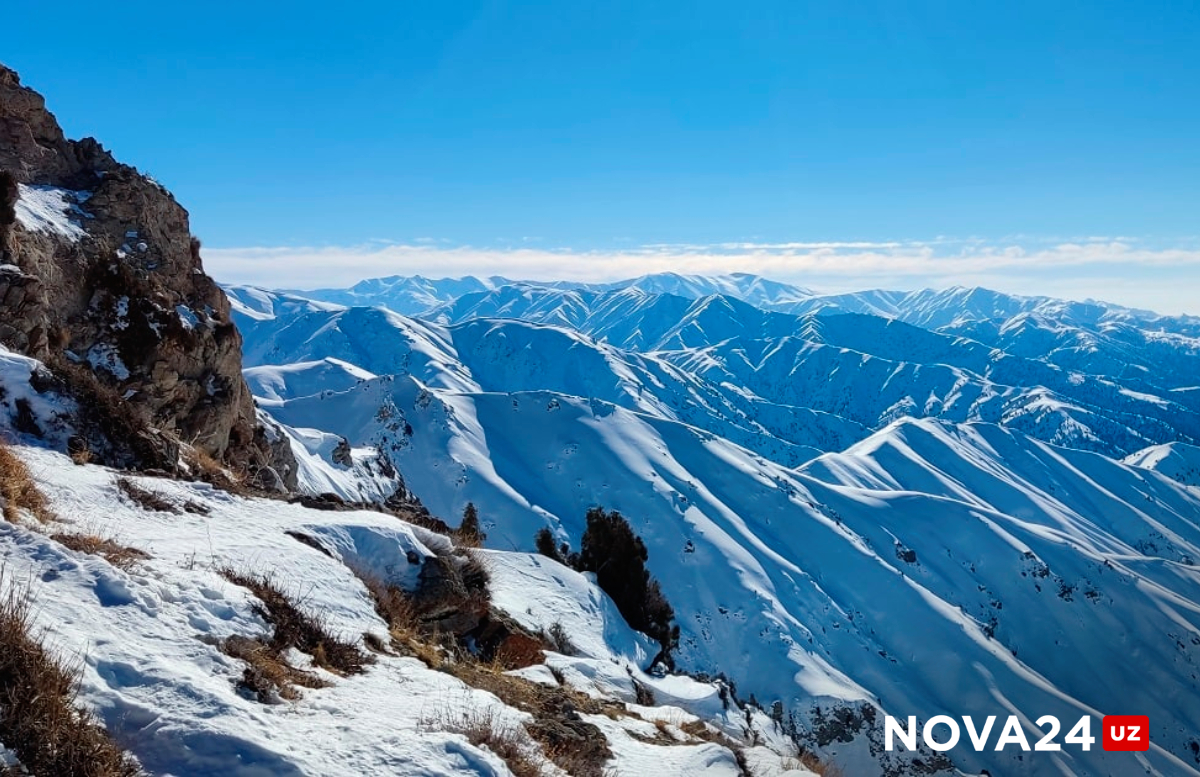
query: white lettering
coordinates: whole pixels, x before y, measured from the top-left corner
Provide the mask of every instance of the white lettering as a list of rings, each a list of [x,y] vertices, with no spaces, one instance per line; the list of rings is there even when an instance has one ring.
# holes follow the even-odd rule
[[[991,715],[987,717],[982,732],[977,732],[975,726],[973,718],[969,716],[963,716],[963,720],[969,737],[977,752],[981,752],[985,750],[987,741],[996,719],[996,715]]]
[[[903,729],[895,718],[888,715],[885,719],[885,750],[890,752],[894,750],[893,736],[897,736],[908,751],[917,751],[917,729],[915,716],[908,716],[908,730]]]
[[[1027,739],[1018,719],[1016,715],[1010,715],[1008,719],[995,747],[995,751],[1002,751],[1007,744],[1018,744],[1025,751],[1029,751],[1030,747]]]
[[[927,746],[936,751],[945,751],[951,749],[959,742],[960,732],[957,722],[951,717],[944,715],[938,715],[929,719],[925,724],[923,730],[923,737]],[[941,724],[947,726],[950,731],[950,737],[946,742],[942,743],[937,742],[932,733],[935,726]]]
[[[1037,727],[1049,726],[1048,732],[1035,744],[1034,749],[1037,751],[1061,751],[1061,746],[1053,741],[1060,731],[1061,725],[1056,716],[1046,715],[1039,718],[1036,722]]]

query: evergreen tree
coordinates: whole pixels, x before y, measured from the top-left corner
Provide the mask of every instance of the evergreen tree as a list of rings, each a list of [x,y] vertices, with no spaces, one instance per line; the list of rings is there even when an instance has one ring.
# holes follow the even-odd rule
[[[656,639],[662,647],[660,658],[669,663],[671,650],[678,645],[679,629],[672,625],[674,613],[657,580],[653,579],[645,566],[648,559],[647,548],[620,513],[596,507],[588,511],[586,518],[587,523],[575,567],[579,570],[595,573],[598,585],[610,596],[629,625]]]
[[[461,524],[456,533],[461,541],[465,544],[479,546],[486,540],[486,533],[481,532],[477,510],[473,503],[469,502],[465,507]]]
[[[549,528],[543,527],[536,532],[535,537],[535,546],[537,551],[541,554],[564,564],[564,557],[560,554],[555,542],[555,538]]]

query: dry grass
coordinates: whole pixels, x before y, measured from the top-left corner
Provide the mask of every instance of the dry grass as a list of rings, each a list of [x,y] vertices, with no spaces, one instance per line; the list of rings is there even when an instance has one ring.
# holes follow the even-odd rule
[[[520,669],[545,662],[544,645],[541,640],[525,634],[517,633],[509,636],[502,641],[495,650],[494,661],[506,670]]]
[[[503,760],[515,777],[543,777],[545,757],[540,754],[523,727],[504,719],[495,707],[469,708],[460,717],[447,714],[439,714],[422,721],[420,725],[425,731],[444,731],[461,734],[474,746],[487,749]]]
[[[816,756],[806,751],[797,756],[786,756],[782,759],[781,766],[786,770],[793,770],[806,769],[821,777],[845,777],[842,769],[833,763],[823,762]]]
[[[844,777],[845,773],[839,766],[830,762],[822,762],[814,755],[810,753],[804,753],[797,759],[803,766],[821,777]]]
[[[156,492],[143,488],[127,477],[117,477],[116,484],[120,492],[138,506],[145,510],[152,512],[164,512],[177,514],[182,511],[173,503],[169,501]]]
[[[623,704],[595,699],[568,687],[554,688],[506,673],[512,660],[524,665],[534,651],[542,659],[540,642],[529,636],[529,641],[509,639],[513,655],[505,656],[503,646],[491,662],[484,662],[456,641],[453,635],[440,632],[422,617],[422,607],[403,591],[359,570],[355,570],[371,595],[378,613],[388,625],[393,649],[421,660],[430,668],[450,674],[469,686],[490,692],[508,706],[531,714],[534,720],[526,726],[527,734],[541,744],[545,754],[555,765],[576,777],[602,777],[605,763],[613,756],[604,735],[597,727],[580,719],[577,713],[618,715],[627,714]],[[533,768],[521,761],[519,768]],[[538,768],[527,774],[542,774]],[[511,762],[510,770],[520,774]]]
[[[74,551],[100,556],[114,566],[124,570],[129,570],[138,562],[150,558],[149,554],[139,549],[123,545],[111,538],[107,538],[91,533],[57,533],[49,536],[54,540]]]
[[[528,734],[541,745],[546,756],[557,766],[575,777],[602,777],[605,764],[612,756],[607,740],[597,727],[581,719],[578,714],[608,714],[611,718],[625,713],[624,704],[595,699],[573,689],[564,687],[555,688],[508,674],[498,662],[480,663],[468,653],[457,652],[443,658],[433,667],[455,677],[467,685],[491,693],[508,706],[532,714],[533,720],[525,726]]]
[[[35,777],[131,777],[142,774],[135,761],[117,746],[91,715],[79,707],[77,702],[78,674],[59,663],[30,631],[30,597],[10,590],[0,601],[0,685],[4,702],[0,706],[0,740],[15,753],[26,770]]]
[[[411,597],[397,587],[387,585],[380,579],[360,570],[353,570],[367,588],[377,613],[388,626],[391,648],[401,654],[417,658],[433,669],[439,669],[453,652],[453,641],[449,636],[430,629],[421,621],[418,610]],[[373,641],[364,635],[364,640],[370,648]],[[375,649],[383,651],[383,645],[376,645]]]
[[[222,490],[239,495],[258,495],[253,488],[249,487],[246,473],[232,470],[204,451],[199,448],[184,446],[184,459],[194,476]]]
[[[0,441],[0,497],[3,501],[3,517],[8,521],[14,523],[19,522],[22,510],[27,511],[43,524],[52,521],[57,518],[50,508],[48,501],[39,489],[27,466],[6,443]]]
[[[361,673],[373,659],[356,646],[332,635],[319,620],[302,612],[269,576],[246,575],[225,568],[221,573],[230,582],[248,589],[261,601],[255,605],[255,611],[274,628],[270,639],[226,641],[223,648],[227,654],[246,661],[249,666],[242,684],[263,699],[265,689],[275,688],[281,697],[290,698],[295,685],[319,688],[304,681],[306,673],[289,665],[283,655],[286,650],[294,648],[311,655],[314,664],[335,674],[346,675]]]
[[[262,639],[233,636],[223,641],[220,646],[226,654],[247,663],[239,686],[252,693],[262,703],[275,703],[279,700],[295,700],[301,698],[297,687],[312,688],[327,687],[327,683],[313,673],[291,666],[273,646]]]

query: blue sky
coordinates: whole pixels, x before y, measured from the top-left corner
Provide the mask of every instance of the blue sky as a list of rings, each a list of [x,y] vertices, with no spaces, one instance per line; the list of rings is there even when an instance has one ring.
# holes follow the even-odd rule
[[[1193,2],[1091,3],[525,2],[206,4],[203,11],[167,3],[17,3],[6,4],[4,62],[45,95],[70,136],[92,135],[172,189],[189,210],[219,277],[285,285],[339,284],[363,274],[482,272],[610,277],[641,268],[748,270],[838,288],[981,282],[1015,291],[1046,290],[1200,313],[1180,291],[1181,282],[1200,279],[1200,6]]]

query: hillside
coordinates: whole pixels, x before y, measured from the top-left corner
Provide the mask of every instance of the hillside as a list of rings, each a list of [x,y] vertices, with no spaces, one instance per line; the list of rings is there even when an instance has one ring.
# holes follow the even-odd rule
[[[556,713],[518,709],[518,697],[483,690],[458,677],[478,678],[465,670],[431,668],[417,656],[365,651],[363,634],[387,645],[390,636],[359,574],[412,588],[424,566],[448,549],[446,539],[378,512],[322,512],[276,501],[235,497],[203,484],[137,477],[131,481],[98,466],[76,466],[61,455],[27,447],[17,452],[36,472],[53,511],[71,522],[0,524],[5,553],[5,585],[24,585],[36,599],[36,626],[57,652],[82,656],[81,698],[151,774],[294,775],[339,774],[505,774],[524,763],[555,770],[525,727]],[[473,670],[495,683],[532,695],[531,687],[566,688],[601,700],[578,717],[611,751],[611,758],[575,764],[575,774],[641,774],[650,763],[675,773],[739,774],[738,756],[762,774],[809,775],[763,713],[749,713],[763,743],[734,756],[748,717],[735,707],[726,712],[717,686],[674,677],[656,678],[640,671],[649,649],[645,639],[630,631],[603,592],[581,575],[541,557],[489,551],[479,555],[490,576],[491,598],[531,630],[548,629],[557,623],[572,635],[572,655],[555,654],[506,678],[495,666]],[[321,687],[300,688],[295,698],[260,698],[248,683],[249,671],[232,647],[272,632],[254,595],[222,576],[224,569],[270,578],[332,635],[358,643],[368,664],[360,674],[320,668],[313,657],[294,647],[286,659]],[[139,554],[127,563],[71,550],[46,535],[82,531],[115,541]],[[130,498],[119,484],[130,482],[163,502],[155,509]],[[635,705],[651,692],[658,706]]]
[[[1197,495],[1173,481],[1112,459],[1150,440],[1190,439],[1194,415],[1170,388],[1147,393],[1124,387],[1122,374],[1070,372],[1033,351],[1021,356],[969,337],[858,312],[793,316],[719,295],[695,299],[634,289],[561,289],[513,284],[465,294],[417,319],[360,307],[303,311],[296,302],[270,304],[282,313],[246,321],[249,354],[295,365],[262,399],[263,408],[289,428],[317,428],[389,457],[413,493],[436,514],[454,515],[469,501],[482,506],[489,546],[530,549],[533,532],[546,525],[564,542],[577,543],[586,509],[599,503],[629,516],[650,550],[650,565],[675,607],[682,631],[679,667],[694,672],[722,671],[766,705],[777,700],[810,732],[822,731],[822,710],[837,709],[852,745],[813,740],[836,763],[856,763],[878,730],[861,717],[868,708],[923,718],[960,707],[981,714],[1015,709],[1032,719],[1050,711],[1065,720],[1118,708],[1152,710],[1153,768],[1166,775],[1191,772],[1197,591],[1189,571],[1197,555]],[[1069,750],[1036,760],[1033,773],[1105,774],[1119,768],[1113,754]],[[324,355],[365,367],[374,376],[305,393]],[[955,767],[1006,773],[1024,761],[957,751]],[[1131,643],[1163,674],[1148,679],[1123,662]],[[236,307],[242,295],[297,300],[265,290],[231,289]],[[959,325],[988,309],[964,305]],[[1187,337],[1175,341],[1186,372]],[[946,653],[959,657],[947,674]]]
[[[186,212],[162,186],[89,140],[68,141],[40,97],[0,67],[0,667],[0,771],[44,777],[166,775],[510,774],[519,777],[691,774],[762,776],[1200,775],[1200,320],[1107,305],[962,288],[829,294],[744,273],[708,276],[662,273],[603,283],[395,276],[317,292],[217,285],[206,273]],[[1061,750],[885,748],[885,718],[1014,716],[1032,736],[1044,714],[1070,724],[1108,714],[1147,714],[1151,748],[1132,755],[1066,741]]]

